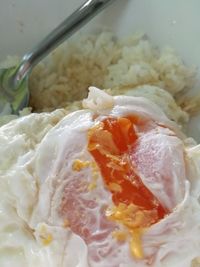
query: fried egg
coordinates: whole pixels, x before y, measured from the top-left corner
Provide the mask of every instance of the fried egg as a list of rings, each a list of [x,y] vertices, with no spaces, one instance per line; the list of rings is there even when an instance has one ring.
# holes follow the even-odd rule
[[[200,254],[200,207],[199,203],[200,147],[191,139],[185,136],[178,125],[167,117],[160,107],[145,97],[133,96],[111,96],[93,86],[87,99],[83,101],[84,109],[67,115],[63,109],[50,113],[32,114],[11,122],[0,128],[0,266],[5,267],[108,267],[145,267],[150,266],[161,267],[188,267],[197,265]]]

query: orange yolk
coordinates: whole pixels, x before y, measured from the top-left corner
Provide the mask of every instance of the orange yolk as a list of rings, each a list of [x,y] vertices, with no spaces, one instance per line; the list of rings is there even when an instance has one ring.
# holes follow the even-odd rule
[[[140,122],[139,118],[130,116],[125,118],[118,118],[110,117],[105,119],[89,131],[88,136],[88,149],[95,160],[101,172],[106,187],[112,194],[112,199],[115,206],[110,217],[112,219],[121,223],[128,228],[129,232],[138,231],[138,229],[143,229],[157,222],[165,216],[168,212],[161,204],[157,198],[153,195],[143,183],[136,170],[130,160],[130,148],[132,154],[134,149],[134,145],[138,138],[138,137],[134,129]],[[141,254],[137,257],[142,257]]]

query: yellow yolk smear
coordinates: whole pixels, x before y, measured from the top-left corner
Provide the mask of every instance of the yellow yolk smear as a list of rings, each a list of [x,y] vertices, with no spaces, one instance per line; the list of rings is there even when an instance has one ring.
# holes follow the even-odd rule
[[[168,212],[161,204],[159,201],[149,190],[143,183],[141,179],[136,172],[130,160],[129,153],[130,149],[134,147],[134,145],[138,138],[134,128],[139,121],[139,118],[131,117],[132,116],[116,118],[112,117],[107,118],[89,130],[88,137],[88,150],[92,155],[101,172],[106,187],[112,194],[112,199],[115,206],[109,208],[106,214],[108,218],[125,226],[131,237],[130,242],[130,246],[131,252],[136,258],[141,259],[143,258],[143,253],[141,241],[141,236],[145,228],[146,228],[162,219]]]

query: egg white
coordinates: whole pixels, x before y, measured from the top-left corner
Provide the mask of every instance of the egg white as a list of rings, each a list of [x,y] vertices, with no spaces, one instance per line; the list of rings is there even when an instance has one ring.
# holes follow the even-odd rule
[[[75,112],[66,116],[64,109],[50,114],[32,114],[14,121],[0,128],[0,245],[0,266],[17,267],[42,267],[46,266],[59,267],[114,267],[118,266],[123,267],[136,266],[140,267],[153,266],[190,267],[192,260],[200,255],[200,233],[199,176],[200,148],[191,142],[188,143],[186,138],[175,123],[169,120],[160,108],[146,98],[126,96],[111,97],[97,89],[92,88],[88,99],[83,102],[84,110]],[[106,116],[124,116],[132,114],[138,114],[154,120],[173,130],[184,146],[187,172],[184,187],[184,195],[179,203],[170,215],[148,229],[143,236],[143,243],[145,259],[140,261],[135,260],[130,254],[128,243],[121,244],[119,253],[117,257],[103,258],[101,262],[95,263],[88,260],[88,254],[91,249],[81,237],[71,231],[70,227],[64,227],[63,217],[59,214],[59,206],[61,202],[62,193],[68,177],[79,179],[79,173],[73,171],[72,165],[75,159],[81,159],[92,162],[94,158],[87,152],[87,131]],[[111,197],[108,193],[98,190],[89,194],[97,194],[102,205],[111,203]],[[92,174],[91,168],[86,168],[80,172],[84,179],[89,179]],[[98,188],[103,188],[103,181],[99,172]],[[111,237],[108,242],[117,248],[118,243]]]

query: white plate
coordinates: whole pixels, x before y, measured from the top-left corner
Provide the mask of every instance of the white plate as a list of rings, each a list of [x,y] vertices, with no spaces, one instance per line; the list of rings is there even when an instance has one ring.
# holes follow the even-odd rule
[[[118,0],[84,28],[88,31],[94,30],[100,26],[110,27],[117,35],[129,35],[136,31],[141,31],[146,32],[154,44],[161,46],[169,45],[175,48],[187,64],[193,64],[200,68],[200,18],[199,14],[200,8],[200,0],[194,0]],[[77,7],[85,0],[1,0],[0,17],[0,60],[5,59],[6,55],[22,55],[34,46],[40,40],[73,11]],[[192,127],[192,134],[198,139],[200,139],[200,124],[198,119],[195,123],[195,127]]]
[[[168,44],[176,48],[181,56],[185,59],[186,62],[200,66],[200,55],[199,51],[200,35],[200,18],[199,14],[200,8],[200,0],[169,0],[165,1],[157,0],[117,0],[114,4],[92,21],[88,28],[95,28],[101,25],[108,26],[118,34],[127,35],[139,30],[146,32],[156,44],[164,46]],[[0,60],[4,59],[6,55],[10,54],[14,55],[17,54],[21,55],[27,51],[41,39],[60,22],[65,18],[77,7],[85,1],[81,0],[1,0],[0,17]]]

